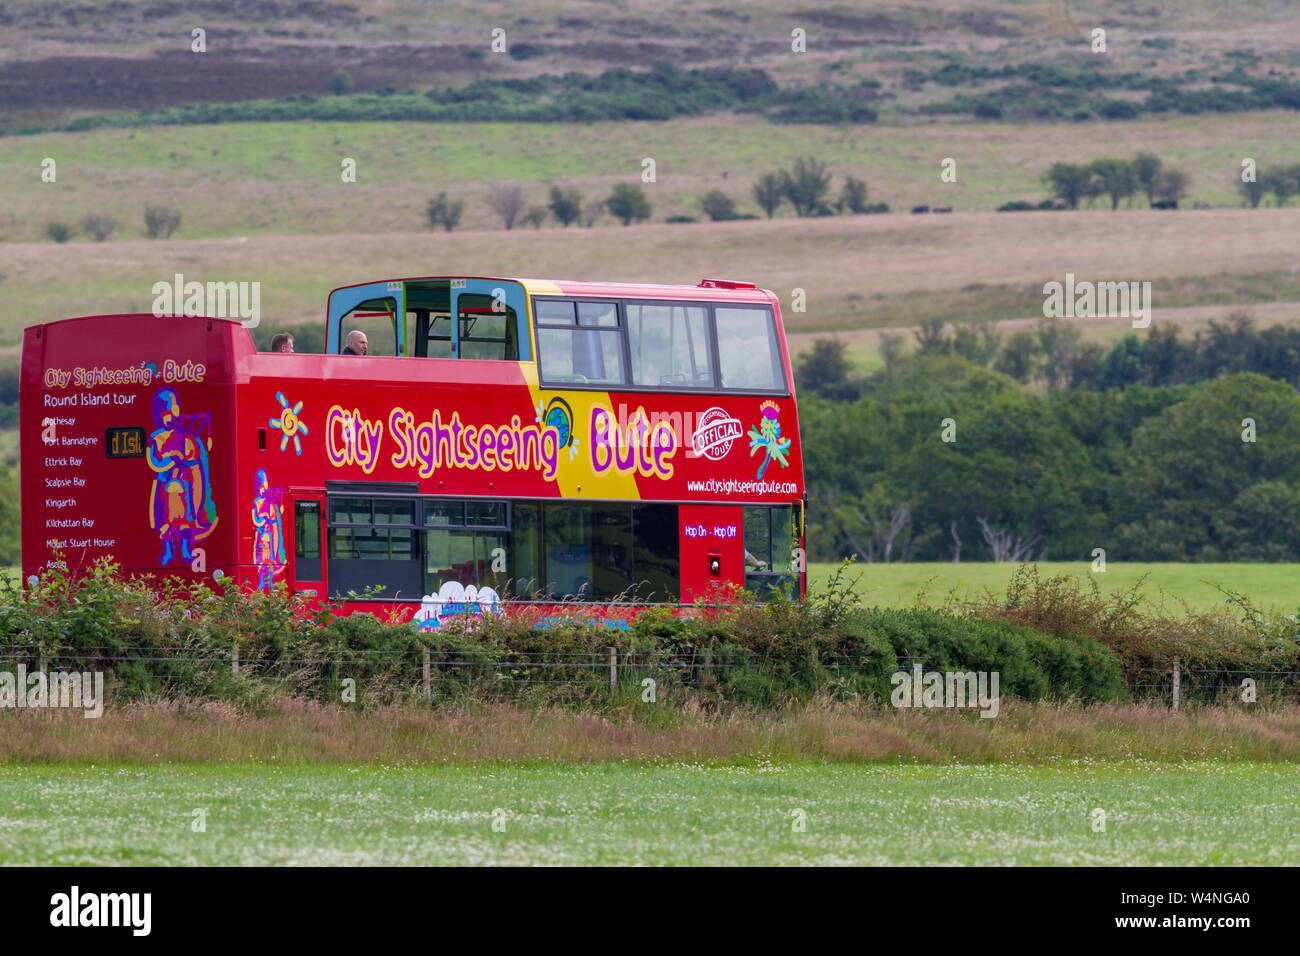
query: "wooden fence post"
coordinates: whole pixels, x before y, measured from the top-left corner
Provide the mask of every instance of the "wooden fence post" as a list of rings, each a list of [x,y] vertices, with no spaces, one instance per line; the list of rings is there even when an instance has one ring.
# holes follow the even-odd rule
[[[233,673],[237,678],[239,675],[240,664],[239,649],[237,644],[233,646],[232,653],[232,669]]]
[[[422,649],[422,686],[423,696],[426,701],[431,701],[431,666],[430,653],[427,647]]]
[[[1176,714],[1179,712],[1180,698],[1180,688],[1181,672],[1179,659],[1175,658],[1173,662],[1172,683],[1172,712]]]
[[[617,687],[617,652],[615,647],[611,646],[609,649],[609,682],[611,694],[616,693]]]
[[[38,640],[38,669],[40,673],[45,674],[47,669],[47,661],[45,649],[45,642],[43,637]]]

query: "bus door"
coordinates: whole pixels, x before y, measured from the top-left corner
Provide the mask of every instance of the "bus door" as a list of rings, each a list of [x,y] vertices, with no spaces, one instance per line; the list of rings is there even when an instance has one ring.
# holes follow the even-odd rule
[[[319,492],[290,492],[290,511],[292,527],[288,535],[292,545],[290,557],[289,583],[291,591],[323,599],[327,596],[324,555],[325,533],[324,510],[324,494]]]

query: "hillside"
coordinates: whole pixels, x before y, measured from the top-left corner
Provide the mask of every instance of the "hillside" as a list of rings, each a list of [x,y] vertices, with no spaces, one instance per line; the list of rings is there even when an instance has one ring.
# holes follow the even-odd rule
[[[263,321],[275,325],[320,320],[327,291],[339,285],[386,276],[473,273],[691,283],[706,275],[752,278],[777,291],[787,303],[787,323],[792,334],[906,326],[937,313],[952,321],[1041,315],[1042,284],[1072,272],[1081,277],[1152,280],[1157,323],[1164,308],[1183,310],[1196,306],[1261,307],[1261,318],[1286,321],[1300,318],[1300,251],[1296,245],[1300,208],[1158,212],[959,213],[948,216],[870,216],[622,227],[398,232],[378,235],[252,236],[248,238],[0,245],[0,339],[12,353],[23,325],[83,313],[150,310],[152,284],[181,272],[192,278],[261,281]],[[790,293],[797,286],[807,293],[807,313],[789,311]],[[1109,323],[1128,332],[1128,320]]]
[[[600,72],[611,67],[644,68],[659,60],[706,68],[739,65],[766,70],[781,84],[868,81],[880,83],[886,114],[950,100],[954,90],[936,89],[917,78],[955,54],[994,67],[1089,54],[1092,29],[1107,29],[1109,69],[1172,77],[1190,69],[1221,69],[1228,55],[1261,56],[1292,69],[1300,14],[1294,4],[1263,2],[1235,5],[1230,13],[1211,0],[1151,0],[1142,4],[1075,0],[901,0],[864,9],[858,5],[752,0],[739,7],[706,0],[667,4],[659,0],[571,0],[520,5],[504,2],[390,0],[362,3],[327,0],[239,0],[182,4],[157,0],[84,0],[76,5],[9,0],[0,9],[0,98],[7,102],[4,125],[60,121],[86,113],[328,92],[333,69],[348,68],[359,92],[460,85],[478,79]],[[191,30],[205,30],[205,53],[191,55]],[[792,54],[790,33],[804,30],[807,52]],[[492,30],[505,30],[506,52],[491,52]],[[984,93],[983,86],[967,84],[962,93]]]

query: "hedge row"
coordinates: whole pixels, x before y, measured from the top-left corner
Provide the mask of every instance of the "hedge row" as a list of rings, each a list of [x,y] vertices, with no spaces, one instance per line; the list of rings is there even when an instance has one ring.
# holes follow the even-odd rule
[[[841,575],[805,602],[703,604],[687,615],[648,609],[629,625],[602,620],[600,609],[579,605],[544,610],[526,607],[429,632],[370,614],[338,615],[336,608],[310,608],[286,592],[252,593],[175,582],[123,578],[111,564],[100,564],[75,581],[55,571],[29,589],[0,572],[0,672],[45,660],[53,670],[103,670],[119,698],[150,696],[237,699],[269,691],[335,699],[350,678],[360,699],[380,701],[422,694],[427,660],[432,691],[441,699],[486,695],[608,701],[608,650],[616,649],[622,689],[637,693],[644,678],[653,678],[659,692],[708,701],[771,706],[821,693],[888,701],[892,675],[920,664],[925,672],[998,672],[1001,693],[1023,699],[1115,700],[1167,673],[1174,657],[1209,681],[1218,673],[1226,685],[1239,682],[1241,672],[1300,672],[1300,623],[1289,617],[1264,614],[1234,593],[1238,614],[1142,614],[1136,592],[1109,596],[1066,576],[1040,579],[1032,567],[1015,573],[1006,595],[961,606],[900,609],[863,608]]]
[[[1094,641],[1057,638],[1007,621],[969,617],[932,609],[887,610],[858,608],[843,592],[829,592],[807,601],[701,607],[688,616],[651,609],[627,627],[612,627],[581,605],[559,615],[526,609],[474,622],[474,627],[425,631],[365,614],[340,617],[306,608],[285,593],[250,594],[168,582],[125,581],[107,565],[74,582],[59,575],[48,575],[35,590],[0,576],[0,671],[44,657],[53,670],[104,670],[118,699],[153,696],[239,699],[271,690],[334,699],[351,677],[359,700],[376,701],[419,695],[426,653],[438,698],[496,695],[594,700],[607,691],[607,648],[614,647],[622,663],[622,686],[639,691],[642,677],[654,677],[659,694],[767,707],[821,693],[888,700],[891,674],[920,662],[926,671],[998,671],[1001,693],[1030,700],[1050,697],[1108,700],[1126,696],[1120,655]],[[237,648],[240,674],[231,665]]]

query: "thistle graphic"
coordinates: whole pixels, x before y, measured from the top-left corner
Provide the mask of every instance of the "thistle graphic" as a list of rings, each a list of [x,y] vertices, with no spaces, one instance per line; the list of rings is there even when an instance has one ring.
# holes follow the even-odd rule
[[[761,479],[771,461],[776,459],[783,468],[789,464],[786,455],[792,443],[790,439],[781,437],[781,431],[778,419],[779,407],[775,402],[767,401],[760,406],[762,418],[758,427],[751,427],[747,434],[750,440],[750,457],[761,448],[766,452],[757,473],[757,478]]]

